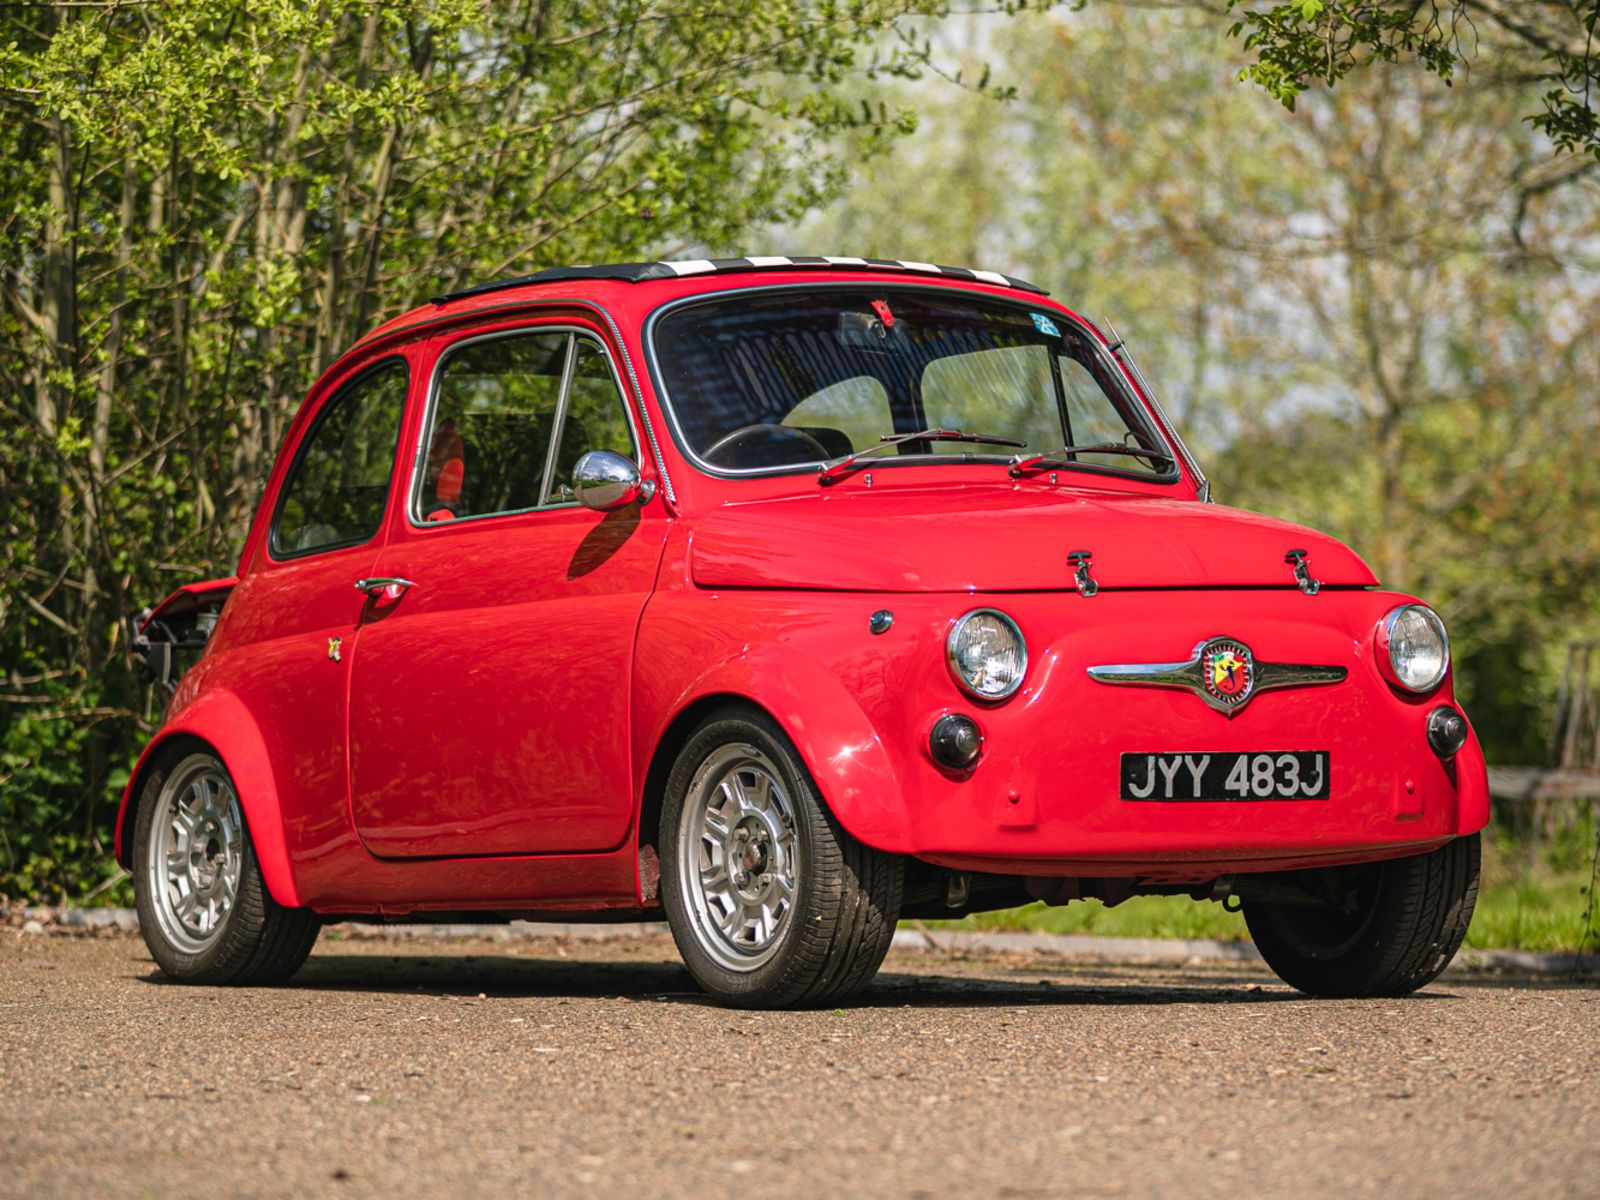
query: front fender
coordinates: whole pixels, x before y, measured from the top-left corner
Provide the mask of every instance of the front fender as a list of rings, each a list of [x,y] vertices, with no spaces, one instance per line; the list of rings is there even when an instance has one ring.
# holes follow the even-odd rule
[[[718,696],[738,697],[762,707],[783,727],[806,765],[831,812],[854,838],[879,850],[906,851],[907,812],[903,792],[881,738],[853,696],[827,667],[799,650],[779,644],[724,643],[719,630],[689,620],[656,624],[641,633],[634,728],[638,736],[634,747],[635,779],[644,779],[657,748],[674,721],[694,704]],[[685,661],[705,663],[686,687],[676,671]]]
[[[1479,831],[1487,825],[1490,813],[1490,799],[1487,776],[1486,758],[1475,730],[1469,720],[1469,738],[1467,743],[1454,759],[1457,791],[1457,834],[1466,835]]]
[[[124,868],[132,869],[133,811],[150,765],[176,739],[186,737],[205,741],[221,759],[233,779],[267,889],[274,900],[285,907],[299,907],[299,899],[289,861],[277,788],[265,744],[255,719],[236,694],[222,690],[207,690],[172,715],[142,752],[122,796],[116,827],[115,857]]]

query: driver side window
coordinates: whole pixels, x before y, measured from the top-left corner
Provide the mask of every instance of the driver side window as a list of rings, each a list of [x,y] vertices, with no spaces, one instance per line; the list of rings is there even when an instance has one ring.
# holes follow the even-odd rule
[[[570,334],[557,332],[494,337],[471,342],[449,351],[436,374],[435,394],[419,508],[422,520],[432,522],[523,511],[538,507],[570,351]]]
[[[632,433],[606,349],[593,337],[563,329],[527,331],[470,340],[448,349],[436,370],[434,392],[411,518],[424,524],[505,515],[576,503],[571,474],[578,458],[590,450],[608,450],[637,460]]]

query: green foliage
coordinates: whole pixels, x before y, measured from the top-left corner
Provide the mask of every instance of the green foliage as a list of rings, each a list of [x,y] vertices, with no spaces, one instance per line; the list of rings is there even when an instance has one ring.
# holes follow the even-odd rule
[[[1370,63],[1412,60],[1449,82],[1484,43],[1494,51],[1512,50],[1522,77],[1550,85],[1536,97],[1544,109],[1528,119],[1562,151],[1600,157],[1600,117],[1594,105],[1600,82],[1600,43],[1594,38],[1600,18],[1600,0],[1542,0],[1537,4],[1495,0],[1456,0],[1443,4],[1423,4],[1410,0],[1291,0],[1268,8],[1247,10],[1230,28],[1258,58],[1239,77],[1258,84],[1292,111],[1300,94],[1313,82],[1331,86]],[[1245,0],[1228,0],[1229,11],[1238,9]]]
[[[35,694],[40,703],[28,706],[0,728],[0,895],[55,903],[75,898],[117,874],[102,830],[112,811],[85,805],[80,798],[86,794],[85,751],[94,734],[95,694],[51,683]]]
[[[848,159],[880,152],[915,124],[882,86],[935,65],[916,37],[946,0],[785,0],[721,8],[687,0],[494,0],[189,0],[180,4],[17,4],[0,6],[0,533],[0,743],[7,747],[0,828],[0,892],[43,896],[93,883],[106,850],[119,781],[155,715],[133,678],[117,618],[198,577],[228,575],[286,423],[311,379],[372,325],[454,286],[558,263],[657,257],[740,238],[753,223],[787,223],[838,188]]]

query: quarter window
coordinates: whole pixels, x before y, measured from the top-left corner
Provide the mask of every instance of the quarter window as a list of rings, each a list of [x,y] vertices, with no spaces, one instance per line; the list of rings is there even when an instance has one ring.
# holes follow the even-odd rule
[[[568,503],[576,500],[572,485],[573,469],[581,455],[592,450],[604,450],[631,457],[634,451],[632,435],[606,352],[595,342],[581,337],[576,339],[575,361],[555,469],[547,497],[550,503]]]
[[[407,388],[407,371],[401,360],[391,359],[358,379],[327,404],[308,434],[284,484],[270,539],[275,555],[289,557],[366,542],[378,532],[387,498]]]
[[[428,523],[520,512],[549,505],[575,502],[570,475],[578,458],[589,449],[605,449],[632,456],[635,447],[605,350],[593,340],[565,331],[520,334],[471,343],[450,352],[439,368],[414,513],[416,519]]]

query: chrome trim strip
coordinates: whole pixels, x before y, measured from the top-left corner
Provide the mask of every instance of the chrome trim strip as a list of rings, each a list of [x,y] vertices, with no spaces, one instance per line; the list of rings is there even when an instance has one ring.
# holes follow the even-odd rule
[[[1248,649],[1239,639],[1218,636],[1204,639],[1197,644],[1190,660],[1178,662],[1096,665],[1085,669],[1091,678],[1102,684],[1174,688],[1190,691],[1216,711],[1230,717],[1243,709],[1258,694],[1265,691],[1336,684],[1344,681],[1348,676],[1347,668],[1326,665],[1265,662],[1251,654],[1252,684],[1250,692],[1240,703],[1230,706],[1219,701],[1206,691],[1202,665],[1206,649],[1217,641],[1233,642]]]
[[[1343,682],[1349,674],[1345,668],[1324,665],[1272,663],[1258,661],[1254,664],[1256,669],[1255,692],[1298,687],[1328,685]]]
[[[553,422],[553,433],[548,447],[541,485],[538,508],[550,507],[552,477],[554,473],[562,439],[565,432],[565,422],[570,400],[570,392],[573,382],[577,352],[577,334],[569,335],[558,393],[557,407]],[[632,433],[630,421],[630,436],[637,454],[637,437]],[[620,381],[616,381],[620,395]]]
[[[1199,665],[1199,655],[1192,659],[1181,662],[1130,664],[1111,664],[1087,667],[1087,673],[1100,683],[1193,688],[1197,686],[1196,672]]]
[[[600,314],[610,328],[633,388],[639,415],[656,464],[666,502],[676,510],[678,502],[641,388],[638,375],[619,326],[608,310],[597,302],[587,301],[588,306]]]

